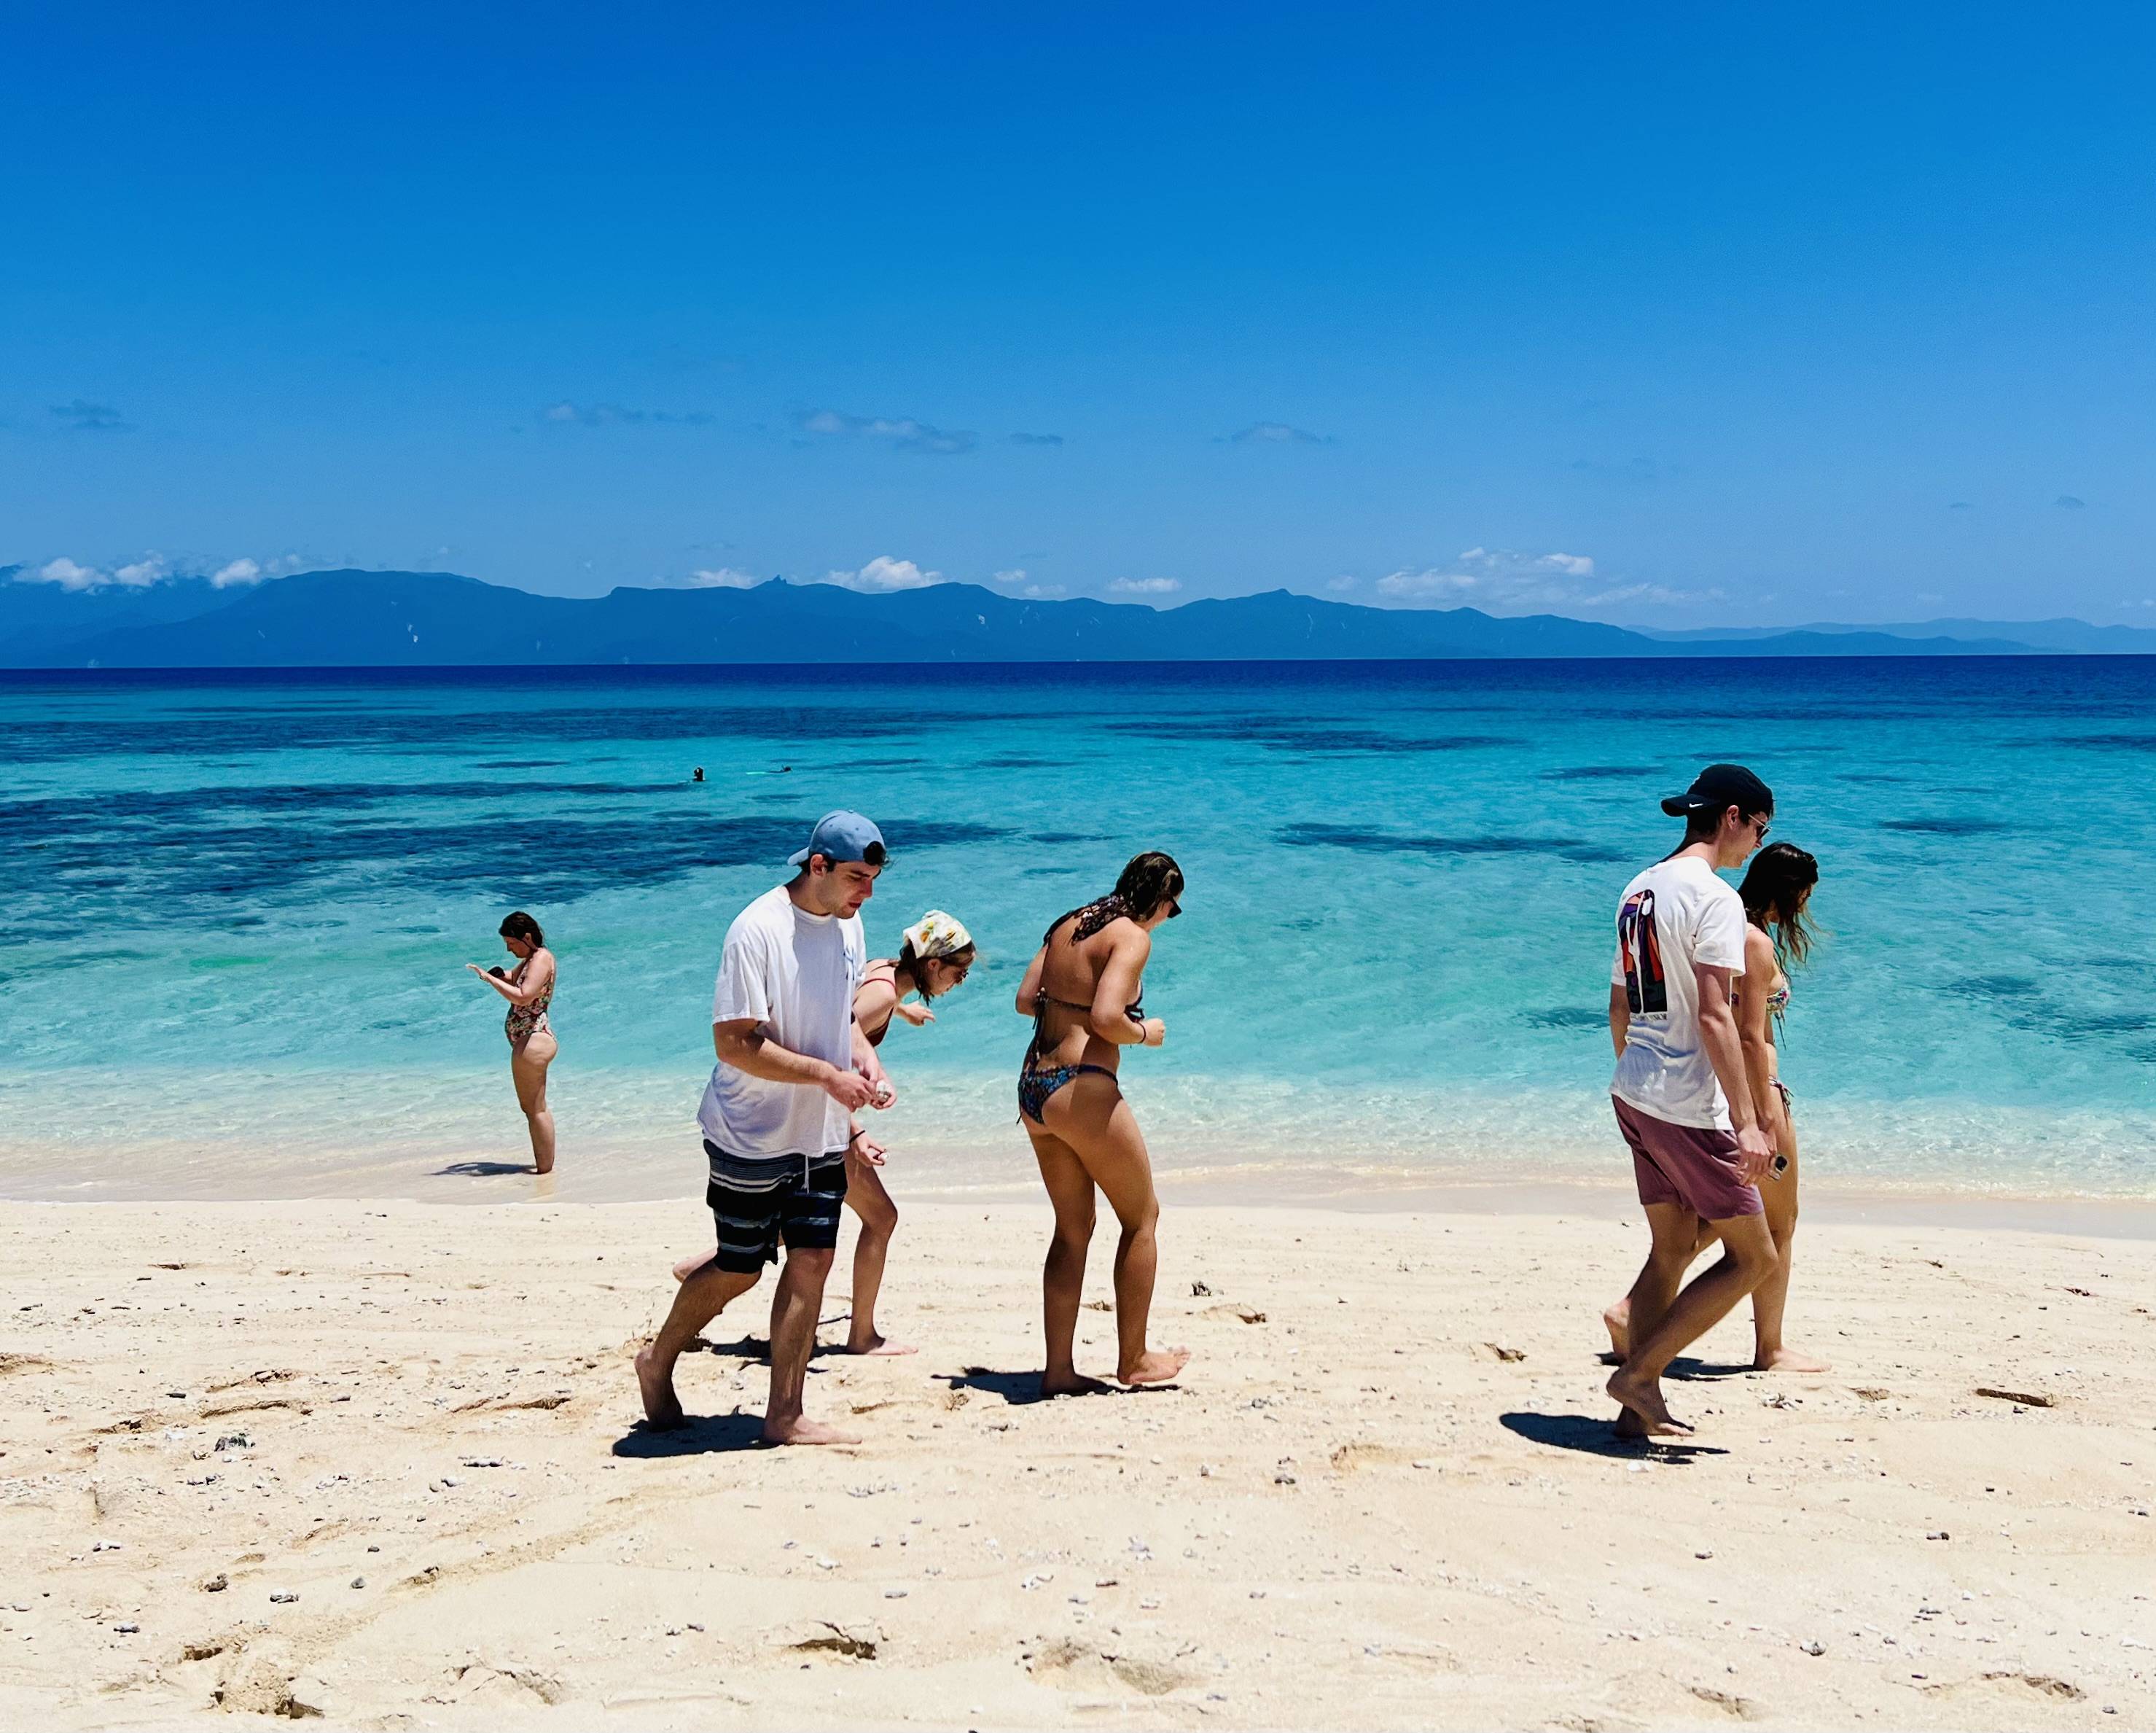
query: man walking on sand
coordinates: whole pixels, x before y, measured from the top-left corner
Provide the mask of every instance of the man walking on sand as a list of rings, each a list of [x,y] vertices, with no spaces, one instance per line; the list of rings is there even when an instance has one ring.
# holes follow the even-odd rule
[[[635,1361],[645,1414],[654,1427],[680,1426],[685,1418],[671,1381],[678,1356],[728,1302],[752,1288],[783,1241],[787,1252],[773,1307],[770,1388],[762,1437],[770,1444],[855,1443],[859,1438],[803,1418],[803,1388],[846,1188],[846,1151],[862,1134],[851,1113],[896,1098],[878,1059],[853,1018],[852,1005],[866,961],[860,908],[870,897],[886,853],[878,827],[860,814],[840,810],[818,821],[807,847],[790,857],[798,875],[753,902],[728,928],[716,988],[711,1021],[716,1062],[699,1109],[718,1246],[713,1257],[682,1279],[665,1323]]]
[[[1621,1406],[1617,1431],[1625,1436],[1688,1436],[1691,1428],[1669,1414],[1659,1382],[1670,1361],[1774,1273],[1778,1258],[1757,1187],[1774,1154],[1752,1099],[1732,1001],[1733,980],[1743,973],[1747,919],[1739,894],[1715,872],[1739,866],[1764,840],[1774,809],[1771,790],[1748,769],[1718,764],[1703,770],[1686,795],[1664,800],[1663,811],[1686,820],[1683,846],[1627,885],[1620,905],[1608,1017],[1618,1060],[1611,1089],[1618,1124],[1632,1152],[1637,1190],[1650,1224],[1652,1249],[1630,1293],[1630,1352],[1606,1387]],[[1721,1238],[1723,1257],[1681,1293],[1678,1287],[1698,1245],[1702,1221]]]

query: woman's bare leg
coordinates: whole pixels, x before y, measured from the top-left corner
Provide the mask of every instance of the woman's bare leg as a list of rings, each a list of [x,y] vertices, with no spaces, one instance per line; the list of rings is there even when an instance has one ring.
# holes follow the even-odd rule
[[[899,1216],[875,1166],[864,1160],[850,1148],[846,1157],[848,1180],[846,1202],[861,1221],[854,1258],[850,1321],[845,1351],[859,1355],[901,1355],[916,1351],[911,1346],[890,1340],[875,1329],[875,1312],[890,1244]]]
[[[1080,1376],[1075,1367],[1075,1333],[1082,1297],[1084,1275],[1095,1222],[1095,1188],[1082,1164],[1063,1140],[1027,1121],[1026,1126],[1055,1216],[1055,1227],[1043,1271],[1043,1298],[1046,1357],[1041,1386],[1043,1396],[1091,1393],[1105,1388],[1098,1381]]]
[[[1116,1261],[1116,1312],[1119,1341],[1117,1379],[1127,1385],[1163,1383],[1176,1378],[1191,1357],[1187,1349],[1152,1350],[1147,1346],[1147,1326],[1156,1277],[1158,1206],[1148,1153],[1135,1117],[1112,1078],[1084,1073],[1050,1099],[1045,1109],[1055,1134],[1065,1143],[1117,1214],[1122,1230]]]
[[[1787,1149],[1789,1165],[1778,1177],[1763,1180],[1758,1187],[1764,1202],[1767,1223],[1779,1257],[1776,1272],[1753,1293],[1756,1369],[1797,1372],[1824,1372],[1830,1369],[1825,1362],[1788,1348],[1783,1341],[1784,1317],[1789,1287],[1791,1255],[1799,1214],[1798,1184],[1799,1165],[1793,1121]]]
[[[526,1116],[536,1173],[545,1175],[552,1172],[556,1154],[555,1124],[546,1097],[547,1071],[559,1048],[555,1037],[544,1031],[534,1031],[520,1048],[512,1051],[512,1074],[520,1107]]]

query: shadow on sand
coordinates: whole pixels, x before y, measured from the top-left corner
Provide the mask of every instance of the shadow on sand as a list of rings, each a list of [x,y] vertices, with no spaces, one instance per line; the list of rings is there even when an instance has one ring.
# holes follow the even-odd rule
[[[434,1176],[495,1176],[516,1175],[533,1175],[536,1170],[531,1163],[512,1163],[487,1160],[469,1160],[453,1163],[434,1171]]]
[[[1649,1440],[1620,1437],[1614,1431],[1613,1417],[1576,1414],[1551,1415],[1515,1411],[1501,1416],[1501,1422],[1507,1430],[1533,1442],[1601,1457],[1629,1460],[1655,1458],[1667,1463],[1682,1463],[1695,1457],[1727,1455],[1727,1449],[1687,1440]]]
[[[1666,1377],[1682,1380],[1720,1379],[1759,1374],[1760,1369],[1751,1363],[1705,1362],[1691,1357],[1681,1356],[1670,1363],[1664,1374]],[[1596,1356],[1599,1364],[1613,1367],[1623,1363],[1614,1352],[1605,1351]]]
[[[721,1416],[690,1417],[680,1427],[661,1430],[640,1421],[612,1446],[612,1454],[619,1458],[655,1459],[761,1448],[762,1419],[760,1414],[737,1412]]]
[[[970,1365],[959,1374],[933,1374],[937,1381],[943,1381],[953,1391],[977,1391],[998,1396],[1009,1405],[1026,1405],[1043,1401],[1040,1387],[1042,1376],[1040,1370],[1008,1371]]]

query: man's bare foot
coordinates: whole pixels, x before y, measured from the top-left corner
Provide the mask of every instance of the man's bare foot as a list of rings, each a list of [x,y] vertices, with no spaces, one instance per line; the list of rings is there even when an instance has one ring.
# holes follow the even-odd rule
[[[1662,1397],[1658,1381],[1641,1379],[1621,1369],[1607,1382],[1606,1392],[1638,1417],[1644,1436],[1690,1437],[1693,1428],[1671,1415]]]
[[[668,1429],[683,1425],[685,1416],[672,1386],[670,1374],[662,1374],[657,1368],[653,1347],[646,1346],[634,1356],[634,1365],[647,1422],[656,1429]]]
[[[1040,1392],[1044,1399],[1069,1396],[1087,1396],[1104,1393],[1109,1387],[1103,1381],[1080,1376],[1074,1371],[1065,1376],[1053,1378],[1045,1372],[1042,1377]]]
[[[1621,1365],[1629,1354],[1630,1297],[1610,1305],[1603,1314],[1603,1319],[1610,1339],[1613,1359],[1609,1363]]]
[[[1800,1373],[1823,1373],[1832,1370],[1828,1364],[1813,1357],[1783,1347],[1759,1355],[1755,1358],[1754,1369],[1758,1370]]]
[[[918,1351],[913,1345],[894,1341],[880,1334],[872,1334],[861,1343],[848,1340],[844,1351],[856,1355],[891,1357],[913,1355]]]
[[[1147,1350],[1135,1365],[1127,1369],[1118,1369],[1117,1381],[1132,1387],[1173,1382],[1191,1359],[1191,1350],[1178,1348]]]
[[[716,1254],[713,1251],[689,1254],[672,1265],[672,1273],[677,1283],[685,1281],[712,1262]]]
[[[762,1434],[762,1442],[770,1445],[854,1445],[862,1442],[860,1437],[797,1416],[791,1420],[778,1422],[766,1420]]]

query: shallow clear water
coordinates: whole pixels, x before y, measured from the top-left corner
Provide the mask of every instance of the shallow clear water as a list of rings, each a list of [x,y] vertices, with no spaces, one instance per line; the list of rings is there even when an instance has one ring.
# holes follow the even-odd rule
[[[896,856],[866,913],[876,954],[926,906],[948,908],[973,926],[986,959],[927,1031],[892,1031],[894,1185],[1024,1183],[1032,1166],[1011,1097],[1026,1027],[1011,1005],[1018,975],[1050,918],[1103,889],[1137,848],[1168,847],[1188,874],[1188,913],[1158,940],[1147,994],[1171,1041],[1128,1060],[1126,1080],[1163,1169],[1260,1171],[1315,1184],[1627,1174],[1608,1114],[1604,999],[1611,908],[1625,878],[1676,841],[1655,803],[1712,758],[1749,762],[1778,791],[1775,832],[1820,856],[1823,949],[1797,982],[1784,1053],[1815,1181],[2156,1196],[2156,948],[2141,907],[2156,826],[2156,659],[2019,660],[963,668],[857,689],[837,670],[632,670],[564,675],[0,676],[0,1193],[64,1196],[380,1192],[471,1196],[474,1166],[523,1159],[496,1000],[459,966],[501,958],[494,926],[513,905],[538,915],[562,963],[554,1084],[565,1185],[590,1196],[692,1193],[711,981],[724,927],[829,806],[856,805],[883,821]]]

